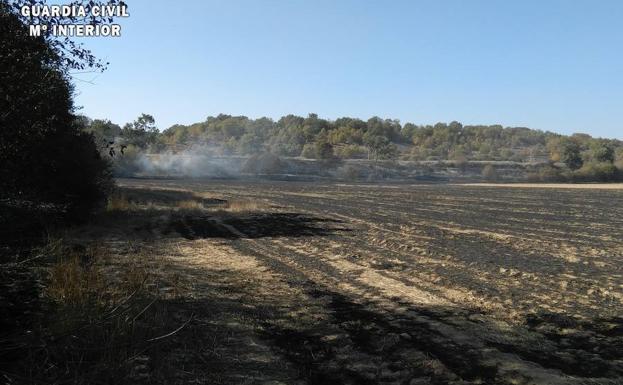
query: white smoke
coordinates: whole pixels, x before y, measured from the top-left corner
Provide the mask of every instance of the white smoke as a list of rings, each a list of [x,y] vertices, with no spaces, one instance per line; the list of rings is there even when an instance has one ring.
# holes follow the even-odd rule
[[[138,176],[150,177],[148,176],[189,177],[239,177],[242,159],[238,157],[224,157],[211,154],[211,152],[204,148],[198,148],[175,153],[169,152],[153,154],[139,153],[134,161]]]

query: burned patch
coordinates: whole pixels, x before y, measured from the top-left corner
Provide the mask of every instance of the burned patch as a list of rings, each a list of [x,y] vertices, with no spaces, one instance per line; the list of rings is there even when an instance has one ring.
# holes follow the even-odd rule
[[[124,195],[130,202],[140,204],[150,203],[168,206],[174,205],[184,201],[193,201],[205,205],[221,205],[227,203],[226,200],[215,198],[207,198],[201,197],[189,191],[151,188],[121,188],[120,193]]]
[[[330,235],[336,232],[345,232],[349,230],[345,228],[338,228],[333,225],[342,221],[316,217],[295,213],[264,213],[260,214],[253,214],[246,216],[238,216],[224,219],[223,223],[232,226],[249,238],[276,237],[326,236]]]
[[[216,238],[225,238],[229,239],[242,238],[287,237],[328,236],[337,232],[345,232],[349,229],[334,226],[339,221],[315,217],[294,213],[253,213],[249,214],[228,215],[224,217],[217,216],[211,217],[186,217],[172,221],[171,228],[187,239]]]
[[[536,346],[500,344],[495,344],[500,350],[516,354],[525,359],[538,363],[544,367],[557,369],[569,375],[617,378],[623,375],[623,369],[616,362],[621,359],[621,351],[623,351],[623,339],[620,332],[623,327],[623,320],[618,317],[609,319],[579,320],[567,315],[548,312],[541,312],[534,314],[529,314],[526,318],[526,327],[531,331],[542,335],[550,341],[551,345]]]

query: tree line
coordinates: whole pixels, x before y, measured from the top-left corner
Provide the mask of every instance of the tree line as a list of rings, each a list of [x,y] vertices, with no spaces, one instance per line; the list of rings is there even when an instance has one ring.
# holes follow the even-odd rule
[[[305,117],[293,115],[284,116],[277,120],[264,117],[256,119],[223,114],[208,117],[205,121],[187,125],[177,124],[161,131],[156,128],[155,120],[151,115],[143,114],[134,121],[122,127],[107,120],[90,120],[84,117],[83,128],[105,142],[113,138],[116,145],[124,146],[126,152],[133,154],[140,152],[178,152],[200,147],[216,155],[250,155],[268,152],[279,156],[326,160],[349,159],[435,161],[453,161],[458,164],[470,161],[511,161],[532,164],[547,164],[562,171],[610,174],[614,177],[623,166],[623,140],[594,138],[586,134],[574,134],[569,136],[522,127],[504,127],[500,125],[463,125],[457,121],[432,125],[401,124],[398,120],[373,117],[367,120],[345,117],[333,120],[323,119],[312,113]]]

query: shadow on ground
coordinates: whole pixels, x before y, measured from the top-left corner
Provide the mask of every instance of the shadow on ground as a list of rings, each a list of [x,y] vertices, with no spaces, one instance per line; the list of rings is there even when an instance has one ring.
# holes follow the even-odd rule
[[[276,383],[321,385],[326,384],[527,384],[535,382],[524,372],[505,369],[491,359],[492,352],[509,353],[532,365],[558,373],[558,379],[573,375],[580,381],[590,378],[602,378],[591,383],[615,383],[623,373],[618,359],[622,324],[620,319],[586,321],[580,324],[561,315],[547,313],[532,316],[524,323],[505,330],[478,313],[452,307],[400,305],[394,310],[382,310],[312,281],[296,282],[296,289],[304,288],[299,296],[293,297],[266,292],[267,288],[232,271],[190,268],[173,264],[166,270],[194,281],[194,290],[202,295],[194,300],[187,297],[162,302],[166,323],[172,328],[191,319],[183,329],[144,350],[138,357],[140,373],[132,368],[130,377],[115,379],[117,383],[150,383],[255,384]],[[496,342],[501,334],[514,343],[501,344]],[[480,330],[483,334],[474,339],[469,330]],[[530,338],[538,338],[542,342],[536,345]],[[571,326],[577,332],[569,334]],[[525,333],[532,335],[522,340]]]
[[[613,383],[623,375],[623,368],[619,362],[621,345],[621,329],[623,322],[620,318],[586,321],[571,332],[568,324],[561,326],[552,321],[565,316],[550,313],[533,316],[527,325],[518,325],[509,330],[497,328],[494,322],[488,321],[480,314],[457,308],[430,306],[409,307],[407,312],[379,312],[332,290],[315,288],[309,291],[310,295],[326,299],[331,316],[325,323],[314,324],[308,329],[298,329],[267,325],[264,335],[274,343],[289,360],[297,365],[310,384],[351,384],[406,383],[425,384],[468,383],[513,384],[534,383],[529,371],[509,370],[492,360],[492,351],[498,350],[502,358],[506,352],[515,355],[530,365],[536,365],[559,374],[551,379],[569,376],[598,379],[595,383]],[[469,330],[479,330],[484,333],[472,341]],[[495,343],[501,334],[514,343]],[[521,339],[526,333],[532,334],[529,339]],[[544,329],[534,329],[535,322]],[[535,339],[543,342],[534,344]]]

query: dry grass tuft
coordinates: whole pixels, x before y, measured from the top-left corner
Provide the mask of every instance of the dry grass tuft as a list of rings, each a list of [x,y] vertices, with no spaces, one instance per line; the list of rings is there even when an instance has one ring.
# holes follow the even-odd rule
[[[46,289],[46,294],[57,303],[75,306],[87,303],[93,300],[100,302],[100,295],[104,286],[104,280],[100,269],[95,266],[83,263],[76,255],[56,263],[50,268],[49,283]]]
[[[107,204],[106,210],[110,212],[111,211],[125,211],[133,209],[136,206],[123,194],[115,193],[109,197]]]
[[[20,347],[14,353],[25,357],[9,372],[3,373],[8,383],[136,383],[140,380],[150,382],[152,374],[162,376],[171,371],[171,365],[161,358],[166,356],[162,352],[171,349],[169,337],[174,330],[178,336],[193,317],[189,314],[180,315],[177,309],[172,309],[169,302],[181,289],[179,278],[174,275],[170,280],[162,280],[154,271],[163,270],[162,262],[154,258],[150,251],[130,243],[124,249],[128,258],[120,259],[104,246],[67,245],[62,239],[50,238],[45,246],[38,250],[49,262],[46,279],[41,292],[41,299],[48,303],[46,312],[41,314],[36,331],[24,336],[16,334],[9,345]],[[145,362],[136,359],[149,356],[150,363],[159,369],[151,372],[142,366]],[[161,293],[163,285],[171,290]]]
[[[121,288],[128,292],[135,292],[144,289],[150,275],[150,268],[146,261],[146,256],[143,252],[139,252],[129,263],[125,265],[121,271],[121,283],[120,281]]]
[[[268,207],[264,202],[257,201],[235,200],[230,200],[225,206],[225,210],[233,212],[239,212],[252,211],[264,209]]]
[[[109,260],[109,255],[103,248],[91,245],[87,246],[67,246],[62,239],[49,238],[47,243],[40,251],[49,258],[52,263],[49,269],[48,283],[44,294],[55,302],[62,305],[78,306],[95,303],[100,304],[102,300],[102,296],[106,291],[105,276],[98,262]]]
[[[183,200],[177,202],[177,206],[179,209],[190,210],[200,210],[204,208],[203,204],[202,203],[195,200]]]

